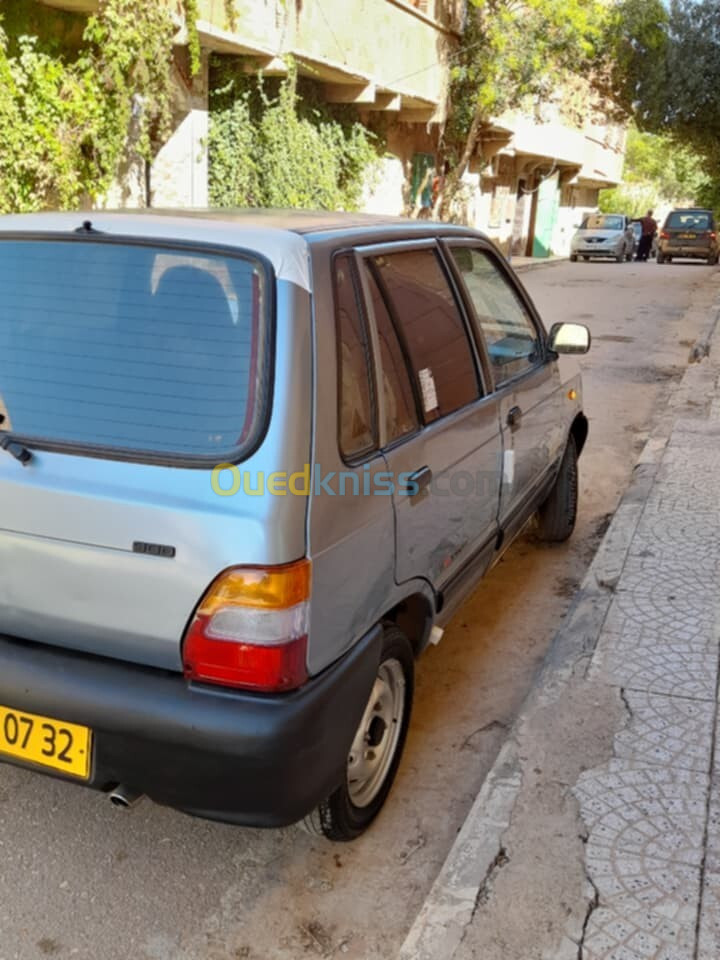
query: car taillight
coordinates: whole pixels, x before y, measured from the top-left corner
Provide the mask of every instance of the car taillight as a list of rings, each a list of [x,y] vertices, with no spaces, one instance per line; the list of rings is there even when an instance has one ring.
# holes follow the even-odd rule
[[[213,582],[202,599],[186,632],[183,645],[183,665],[186,678],[232,687],[266,692],[285,691],[297,688],[307,680],[306,658],[311,574],[311,561],[301,560],[291,564],[271,567],[238,567],[227,570]]]
[[[661,231],[660,236],[660,238],[665,240],[669,239],[669,234],[665,231]]]
[[[709,235],[711,240],[715,240],[716,238],[716,232],[710,231]]]

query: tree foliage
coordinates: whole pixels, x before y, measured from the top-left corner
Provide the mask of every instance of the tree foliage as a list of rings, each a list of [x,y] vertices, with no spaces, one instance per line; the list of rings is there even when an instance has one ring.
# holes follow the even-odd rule
[[[172,38],[176,30],[166,7],[137,0],[101,0],[97,14],[89,18],[78,32],[78,45],[59,48],[52,36],[44,40],[25,29],[31,25],[24,15],[37,4],[7,0],[3,10],[9,29],[0,25],[0,212],[72,207],[105,194],[123,157],[132,118],[137,128],[135,151],[149,158],[156,144],[169,134],[171,119]]]
[[[617,54],[615,69],[615,86],[625,107],[633,113],[640,128],[672,139],[674,143],[701,157],[705,177],[696,190],[697,202],[716,206],[720,205],[720,100],[718,92],[720,81],[720,4],[715,0],[672,0],[667,7],[658,0],[622,0],[617,10],[614,41]]]
[[[708,185],[708,178],[704,171],[702,158],[688,147],[677,144],[671,137],[639,131],[634,125],[629,128],[622,186],[601,192],[599,201],[600,209],[606,212],[622,211],[634,216],[641,216],[650,208],[675,204],[700,203]]]
[[[343,209],[356,209],[369,171],[377,161],[380,142],[347,108],[330,108],[319,100],[315,85],[298,77],[294,64],[290,61],[286,79],[254,77],[244,72],[240,62],[217,57],[211,63],[211,102],[209,146],[210,200],[216,206],[256,206]]]
[[[448,215],[461,179],[490,121],[508,111],[551,98],[570,75],[592,77],[596,74],[606,41],[608,13],[607,5],[596,0],[471,0],[468,19],[458,56],[453,61],[449,94],[450,114],[444,137],[444,159],[452,167],[436,204],[436,213]]]

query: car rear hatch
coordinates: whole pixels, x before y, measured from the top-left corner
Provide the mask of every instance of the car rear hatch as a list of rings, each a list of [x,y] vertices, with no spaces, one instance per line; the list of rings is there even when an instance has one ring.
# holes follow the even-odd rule
[[[0,633],[171,669],[181,668],[180,642],[188,620],[209,583],[224,569],[235,564],[283,563],[304,553],[304,504],[297,498],[219,495],[216,464],[239,461],[249,475],[260,474],[270,461],[275,469],[297,469],[308,455],[311,431],[298,430],[291,441],[269,426],[274,297],[272,269],[260,256],[186,246],[126,242],[98,237],[15,237],[0,240],[0,438],[8,449],[0,450]],[[289,384],[288,403],[300,403]]]
[[[665,240],[670,248],[678,248],[709,252],[715,238],[713,224],[708,214],[688,214],[675,212],[670,215],[662,233],[661,239]]]

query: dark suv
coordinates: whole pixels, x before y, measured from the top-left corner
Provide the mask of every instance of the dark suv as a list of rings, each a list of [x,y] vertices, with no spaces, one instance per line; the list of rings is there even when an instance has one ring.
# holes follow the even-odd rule
[[[657,255],[657,263],[671,262],[676,257],[706,260],[711,265],[717,264],[720,251],[716,230],[714,213],[710,210],[695,208],[678,208],[668,214],[659,236]]]

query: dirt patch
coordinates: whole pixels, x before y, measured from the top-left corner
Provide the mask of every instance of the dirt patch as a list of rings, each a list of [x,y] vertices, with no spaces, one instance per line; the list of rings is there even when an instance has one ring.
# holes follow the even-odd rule
[[[596,335],[593,339],[595,341],[599,341],[623,343],[631,343],[635,341],[635,337],[620,335],[607,334],[605,335]]]
[[[553,588],[553,592],[556,597],[569,600],[573,597],[581,582],[576,577],[570,576],[565,576],[557,579],[554,584]]]
[[[635,382],[642,383],[652,383],[661,382],[669,380],[679,380],[685,372],[686,367],[678,365],[676,366],[659,366],[637,367],[632,372],[632,378]]]

